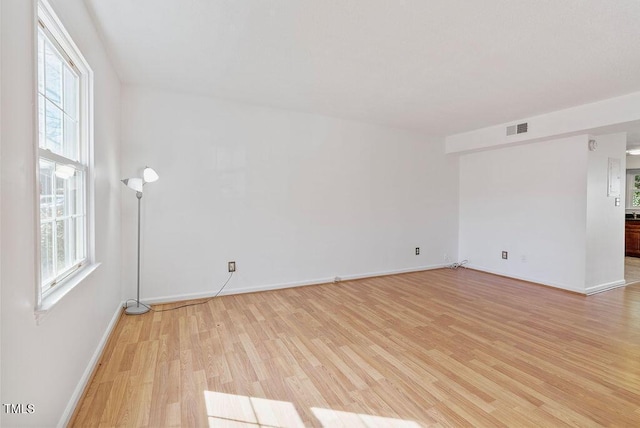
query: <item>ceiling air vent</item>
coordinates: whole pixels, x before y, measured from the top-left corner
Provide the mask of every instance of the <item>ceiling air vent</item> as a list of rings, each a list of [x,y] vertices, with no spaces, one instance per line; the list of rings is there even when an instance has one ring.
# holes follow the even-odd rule
[[[525,133],[528,131],[528,123],[523,123],[515,125],[509,126],[506,129],[506,134],[507,136]]]
[[[528,123],[522,123],[517,125],[517,134],[526,133],[528,130]]]

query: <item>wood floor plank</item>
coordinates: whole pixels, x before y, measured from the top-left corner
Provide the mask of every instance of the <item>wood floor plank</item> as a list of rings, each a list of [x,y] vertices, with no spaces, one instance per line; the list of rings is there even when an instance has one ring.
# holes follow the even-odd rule
[[[465,269],[428,271],[259,293],[223,296],[196,306],[120,318],[73,418],[70,426],[133,426],[137,427],[194,426],[372,426],[494,427],[501,426],[561,427],[640,426],[640,283],[587,297],[525,282]],[[178,304],[154,306],[158,311]]]

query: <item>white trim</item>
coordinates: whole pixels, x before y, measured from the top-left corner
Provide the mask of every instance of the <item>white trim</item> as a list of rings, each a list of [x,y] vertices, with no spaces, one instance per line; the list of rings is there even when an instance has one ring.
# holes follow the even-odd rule
[[[107,343],[109,338],[119,319],[122,311],[122,304],[119,304],[98,345],[71,397],[57,425],[59,428],[67,426],[80,399],[96,367],[100,360],[103,351]]]
[[[34,38],[37,47],[40,24],[46,28],[45,37],[51,40],[67,59],[73,63],[74,72],[78,73],[79,83],[78,105],[79,137],[84,143],[80,145],[80,161],[76,162],[39,147],[39,120],[34,127],[35,173],[36,190],[34,194],[34,206],[36,214],[40,212],[40,201],[37,185],[39,181],[39,159],[44,158],[71,164],[84,171],[84,193],[85,261],[88,265],[71,274],[69,278],[63,280],[55,291],[42,293],[40,233],[41,229],[40,215],[34,216],[35,244],[36,251],[35,264],[35,316],[38,324],[48,312],[63,297],[100,265],[96,262],[95,245],[95,198],[94,141],[93,70],[47,0],[35,0],[36,13],[34,15]],[[35,87],[33,104],[35,117],[39,117],[38,102],[38,67],[36,66],[33,75],[34,89]],[[34,64],[38,65],[38,51],[34,48]]]
[[[626,286],[626,282],[623,278],[622,280],[615,281],[594,286],[588,287],[586,289],[586,294],[591,295],[599,293],[621,287]]]
[[[529,278],[505,273],[474,265],[466,265],[465,267],[487,273],[506,277],[529,282],[555,288],[578,293],[587,296],[606,291],[616,288],[625,286],[626,284],[624,279],[620,280],[593,286],[582,289],[565,285],[546,282],[533,278]]]
[[[229,295],[268,291],[280,289],[293,288],[303,286],[325,284],[336,282],[334,277],[329,277],[310,280],[265,285],[253,287],[248,287],[223,290],[219,295]],[[447,267],[450,264],[433,265],[369,273],[339,276],[340,281],[345,281],[406,273],[424,271],[438,269]],[[182,294],[140,299],[147,304],[153,304],[170,303],[187,300],[212,297],[216,295],[217,289],[211,291],[196,293]]]
[[[1,85],[2,79],[2,44],[0,40],[0,148],[3,147],[2,142],[2,134],[1,130],[3,129],[3,120],[1,103],[2,97],[2,83]],[[0,225],[3,224],[2,219],[2,200],[5,198],[2,194],[2,181],[0,178]],[[2,157],[0,154],[0,177],[2,177],[2,161],[1,163]],[[2,263],[0,263],[0,287],[1,289],[2,267]],[[2,23],[2,5],[0,2],[0,23]],[[0,355],[3,355],[2,348],[2,340],[0,340]],[[0,242],[3,242],[2,237],[2,227],[0,227]],[[2,260],[2,249],[1,251],[2,245],[0,245],[0,260]],[[2,300],[1,296],[2,294],[0,291],[0,309],[2,306]]]
[[[91,68],[72,38],[66,30],[64,26],[57,16],[48,0],[37,0],[37,5],[35,25],[35,29],[37,34],[38,20],[41,20],[43,24],[47,27],[48,31],[55,35],[54,31],[59,33],[63,36],[62,40],[56,40],[56,41],[79,69],[78,64],[82,64],[88,72],[92,73]],[[86,70],[80,70],[83,72]]]
[[[99,267],[102,263],[93,263],[95,264],[90,264],[80,269],[58,284],[42,298],[41,302],[34,312],[37,324],[39,325],[48,313],[70,292],[80,283],[84,280]]]
[[[56,163],[66,165],[72,165],[76,169],[83,171],[85,171],[88,169],[88,165],[73,160],[60,155],[53,152],[49,149],[38,147],[38,156],[41,158],[45,158]]]
[[[553,283],[542,281],[538,279],[520,276],[494,270],[471,264],[469,264],[464,266],[474,270],[476,270],[491,274],[515,279],[555,288],[573,292],[585,295],[586,294],[585,289],[583,289],[563,284]]]
[[[32,86],[33,90],[32,95],[33,118],[37,118],[33,127],[33,139],[32,144],[34,152],[32,157],[34,166],[33,175],[34,179],[33,204],[34,213],[37,214],[33,216],[34,228],[34,247],[35,251],[34,264],[35,293],[34,298],[36,312],[42,304],[42,286],[41,263],[41,244],[40,197],[38,187],[40,182],[39,165],[39,133],[40,129],[39,116],[39,100],[38,96],[39,78],[38,41],[39,15],[38,11],[40,2],[36,1],[34,5],[35,11],[33,18],[33,40],[35,45],[33,51],[33,65]],[[38,314],[35,313],[37,325],[39,323]]]

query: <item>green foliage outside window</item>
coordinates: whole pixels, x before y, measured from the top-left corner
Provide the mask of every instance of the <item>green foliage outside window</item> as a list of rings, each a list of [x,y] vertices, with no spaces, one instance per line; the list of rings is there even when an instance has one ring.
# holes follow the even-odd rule
[[[634,176],[634,189],[632,195],[632,206],[635,207],[640,207],[640,174]]]

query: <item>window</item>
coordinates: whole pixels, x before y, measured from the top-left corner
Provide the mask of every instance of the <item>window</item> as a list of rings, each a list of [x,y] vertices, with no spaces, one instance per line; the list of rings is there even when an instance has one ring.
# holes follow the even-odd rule
[[[38,287],[38,307],[41,308],[44,300],[61,288],[69,287],[72,278],[90,264],[92,250],[91,233],[92,217],[90,207],[92,191],[91,170],[91,93],[92,75],[90,69],[75,45],[47,3],[38,2],[37,54],[37,101],[38,115],[37,156],[39,220],[38,224],[40,263]]]
[[[640,208],[640,171],[636,170],[632,170],[627,176],[627,185],[628,193],[627,197],[628,203],[628,208]]]

